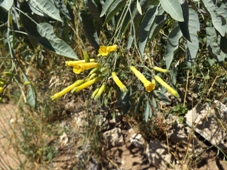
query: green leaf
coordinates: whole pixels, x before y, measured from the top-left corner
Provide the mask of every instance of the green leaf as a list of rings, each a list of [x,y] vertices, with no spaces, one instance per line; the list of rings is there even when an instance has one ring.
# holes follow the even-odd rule
[[[151,29],[150,30],[149,39],[153,40],[154,37],[158,34],[160,30],[166,22],[166,15],[164,15],[164,11],[163,9],[159,7],[158,10],[158,14],[156,16],[155,21],[152,25]]]
[[[200,24],[197,12],[190,8],[189,11],[189,31],[191,39],[191,42],[187,40],[187,51],[186,55],[187,53],[188,64],[190,65],[192,61],[196,58],[197,52],[199,48],[199,43],[197,33],[200,29]]]
[[[47,0],[30,0],[31,3],[34,4],[34,8],[39,10],[43,12],[43,13],[56,20],[63,22],[60,16],[60,15],[59,11],[51,1]]]
[[[175,50],[177,49],[179,44],[178,45],[179,40],[182,36],[182,34],[180,30],[178,25],[176,25],[174,29],[173,29],[169,35],[167,40],[167,44],[165,56],[166,60],[166,67],[168,70],[173,59]]]
[[[47,23],[43,23],[37,24],[32,21],[26,16],[24,14],[20,13],[20,18],[22,25],[23,23],[24,28],[28,34],[28,38],[32,40],[33,45],[36,41],[49,50],[54,52],[60,55],[73,59],[78,59],[77,55],[75,53],[72,49],[67,43],[56,36],[54,32],[53,26]],[[29,7],[27,3],[22,3],[21,5],[21,9],[24,11],[28,10]]]
[[[179,0],[160,0],[161,4],[161,5],[165,11],[169,14],[170,14],[171,17],[177,21],[181,21],[182,22],[184,21],[183,14]]]
[[[107,12],[107,11],[111,5],[114,1],[112,0],[106,0],[101,12],[100,17],[104,16]]]
[[[85,32],[85,34],[88,39],[90,43],[96,50],[97,52],[99,48],[99,41],[97,29],[94,26],[93,21],[90,15],[88,14],[84,11],[80,11],[81,23],[82,21],[83,28]]]
[[[212,0],[204,0],[203,2],[207,10],[210,14],[211,16],[212,22],[216,30],[223,36],[225,36],[227,29],[227,24],[225,18],[223,14],[224,12],[225,14],[224,8],[217,8],[217,7],[213,2]],[[218,13],[222,13],[222,14],[223,15],[219,15]]]
[[[180,28],[183,35],[187,40],[191,41],[189,31],[188,25],[189,19],[189,11],[188,4],[186,0],[183,1],[185,2],[181,4],[182,9],[183,13],[184,21],[182,22],[178,22]]]
[[[152,116],[152,111],[149,100],[147,100],[146,103],[146,107],[144,113],[144,118],[147,123],[148,119],[148,118]]]
[[[36,102],[36,95],[34,87],[32,84],[27,84],[26,86],[28,87],[26,97],[27,103],[31,106],[35,108],[37,103]],[[25,74],[23,74],[23,78],[25,82],[29,82],[29,80]]]
[[[71,47],[64,41],[56,36],[54,32],[53,26],[47,23],[41,23],[37,25],[37,30],[41,37],[35,37],[38,41],[40,43],[46,48],[60,55],[74,59],[78,59],[77,55],[75,53]]]
[[[214,28],[212,27],[208,27],[206,28],[207,40],[207,47],[211,55],[217,59],[215,60],[218,60],[220,62],[224,60],[225,60],[226,57],[227,59],[227,55],[221,50],[219,45],[220,43],[220,35],[217,35],[217,34]]]
[[[143,20],[140,25],[139,30],[139,42],[138,44],[139,50],[141,54],[142,55],[143,55],[146,44],[149,37],[149,35],[150,29],[155,19],[155,17],[157,13],[157,6],[156,6],[152,8],[149,8],[145,15]]]
[[[4,0],[0,2],[0,7],[1,7],[7,10],[8,12],[10,10],[14,2],[14,0]]]
[[[110,21],[110,18],[111,20],[113,16],[122,9],[123,5],[124,7],[126,3],[126,0],[117,0],[119,1],[114,1],[111,5],[108,10],[108,13],[106,14],[106,18],[103,25],[104,25],[108,22]]]

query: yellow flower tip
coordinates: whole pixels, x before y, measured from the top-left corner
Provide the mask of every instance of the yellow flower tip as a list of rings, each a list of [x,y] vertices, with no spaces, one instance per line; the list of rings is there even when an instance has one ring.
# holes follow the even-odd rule
[[[117,47],[119,47],[117,45],[113,45],[111,46],[100,46],[99,50],[98,51],[99,55],[98,53],[98,56],[107,56],[110,52],[117,51]]]
[[[76,65],[73,66],[73,71],[75,74],[79,74],[84,71],[87,70],[101,66],[100,65],[100,64],[96,62],[90,62],[88,63],[80,63]]]
[[[155,88],[155,83],[153,83],[149,81],[148,81],[144,83],[144,86],[147,92],[150,92],[154,90]]]
[[[79,74],[84,71],[83,69],[79,69],[75,67],[74,66],[73,71],[75,74]]]
[[[94,97],[94,100],[96,100],[101,96],[104,91],[106,87],[106,85],[104,83],[99,89]]]
[[[173,96],[178,97],[179,97],[179,95],[177,91],[171,87],[158,76],[156,76],[158,75],[154,76],[155,80],[160,84],[167,89],[167,91],[171,93]]]
[[[0,87],[0,93],[4,92],[3,91],[3,87]]]
[[[115,72],[112,72],[112,77],[114,81],[120,89],[121,91],[126,92],[128,91],[126,87],[121,81],[118,77]]]
[[[127,92],[129,90],[125,87],[127,86],[122,85],[124,86],[120,87],[120,90],[123,92]]]
[[[103,79],[103,77],[99,76],[101,77],[97,77],[93,79],[89,80],[78,86],[74,89],[72,89],[76,92],[78,92],[92,85],[98,81]]]
[[[55,100],[61,97],[61,95],[60,97],[58,93],[57,93],[52,96],[51,97],[52,100]]]
[[[116,45],[111,45],[113,46],[108,46],[107,48],[109,52],[117,51],[118,46]]]
[[[134,66],[130,66],[131,71],[135,74],[140,81],[144,84],[146,91],[151,92],[153,89],[154,91],[155,85],[155,83],[153,83],[147,80],[143,74],[137,70]]]
[[[155,66],[152,68],[156,71],[158,71],[164,73],[168,73],[169,71],[170,70],[160,68],[160,67]]]

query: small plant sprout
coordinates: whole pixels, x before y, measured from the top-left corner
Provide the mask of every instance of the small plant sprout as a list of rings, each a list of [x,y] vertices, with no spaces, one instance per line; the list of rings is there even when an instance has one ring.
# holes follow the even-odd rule
[[[122,92],[127,92],[128,91],[126,87],[121,81],[118,77],[115,72],[112,72],[112,77],[114,81],[120,89]]]
[[[150,92],[154,90],[155,88],[155,83],[153,83],[146,79],[144,75],[140,72],[133,66],[130,66],[130,69],[136,76],[144,85],[145,88],[147,92]]]
[[[111,46],[100,46],[98,53],[99,53],[98,56],[106,56],[111,52],[117,51],[117,47],[119,47],[117,45],[113,45]]]

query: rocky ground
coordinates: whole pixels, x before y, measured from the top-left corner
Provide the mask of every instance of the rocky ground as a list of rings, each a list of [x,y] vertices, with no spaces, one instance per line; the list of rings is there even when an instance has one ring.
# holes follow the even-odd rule
[[[143,130],[143,126],[137,124],[128,116],[117,115],[113,118],[107,119],[100,115],[96,115],[96,119],[90,120],[86,111],[75,112],[71,111],[69,118],[61,122],[61,126],[68,127],[72,131],[66,132],[54,140],[56,144],[57,155],[55,157],[46,169],[64,170],[79,169],[86,169],[97,170],[101,169],[132,170],[175,169],[193,169],[204,170],[213,169],[211,170],[227,169],[227,163],[224,159],[227,150],[226,125],[219,122],[226,122],[227,109],[225,105],[216,101],[215,106],[202,105],[198,105],[185,115],[185,120],[186,124],[179,123],[177,117],[170,114],[165,121],[160,114],[160,122],[150,122],[158,125],[160,129],[157,134],[153,133],[150,135],[145,134],[145,130]],[[1,169],[16,169],[20,164],[26,158],[15,151],[13,145],[8,141],[13,140],[13,133],[12,129],[15,118],[16,107],[9,104],[0,104],[0,120],[1,124],[0,128],[0,165]],[[87,134],[87,127],[90,127],[92,137],[98,131],[96,138],[91,139],[85,143],[84,136],[79,134]],[[90,126],[94,123],[99,126],[99,129],[94,129]],[[94,146],[97,142],[97,147]]]

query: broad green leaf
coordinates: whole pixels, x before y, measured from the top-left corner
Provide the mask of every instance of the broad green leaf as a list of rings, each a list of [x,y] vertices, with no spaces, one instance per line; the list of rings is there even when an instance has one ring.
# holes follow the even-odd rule
[[[14,0],[4,0],[0,2],[0,7],[1,7],[7,10],[8,12],[10,10],[14,2]]]
[[[151,28],[150,30],[149,39],[153,40],[154,37],[158,34],[160,30],[166,22],[166,15],[164,15],[164,12],[163,7],[162,9],[159,5],[158,9],[158,13],[155,18],[155,22],[153,23]]]
[[[160,0],[161,4],[161,5],[165,11],[169,14],[170,14],[171,17],[177,21],[181,21],[182,22],[184,21],[183,14],[179,0]]]
[[[114,1],[112,0],[106,0],[101,12],[100,17],[104,16],[107,12],[109,8]]]
[[[93,0],[85,0],[85,3],[90,13],[95,20],[101,25],[102,25],[104,21],[103,20],[100,16],[100,12],[99,5],[101,4],[95,4],[97,3]]]
[[[167,42],[165,57],[166,59],[166,68],[169,69],[170,65],[172,62],[174,55],[175,50],[178,48],[179,44],[179,40],[182,36],[182,34],[178,25],[176,25],[174,29],[171,32],[168,37]]]
[[[34,86],[32,84],[28,84],[26,85],[27,89],[26,98],[28,104],[33,107],[35,108],[37,103],[36,102],[37,98],[36,100],[36,95]],[[29,80],[25,74],[21,75],[23,76],[24,82],[29,82]]]
[[[43,13],[56,20],[63,22],[60,16],[59,11],[51,1],[47,0],[30,0],[31,3],[34,4],[34,8],[39,10],[43,12]]]
[[[212,27],[208,27],[206,28],[207,38],[207,47],[211,55],[216,58],[219,62],[224,61],[227,57],[227,56],[220,48],[220,35],[217,35],[217,34],[214,28]]]
[[[71,47],[64,41],[56,36],[54,32],[53,26],[48,23],[41,23],[37,25],[37,30],[41,37],[35,37],[38,42],[40,43],[46,48],[56,53],[57,54],[74,59],[78,59],[77,55],[75,53]]]
[[[189,20],[189,11],[188,4],[186,0],[184,0],[184,1],[181,5],[183,13],[184,21],[182,22],[178,22],[180,28],[183,35],[187,40],[191,41],[190,37],[188,24]]]
[[[157,6],[156,6],[152,8],[149,8],[145,15],[143,20],[140,25],[139,30],[139,42],[138,44],[139,50],[141,54],[142,55],[143,55],[146,44],[149,37],[149,35],[150,29],[155,19],[155,17],[157,13]]]
[[[190,8],[189,11],[189,23],[187,24],[189,24],[188,28],[189,26],[190,39],[191,37],[191,42],[187,40],[187,54],[186,52],[187,56],[188,64],[190,65],[191,62],[196,58],[197,52],[199,48],[199,43],[197,33],[200,29],[200,24],[197,12]]]
[[[223,15],[219,15],[217,11],[219,11],[221,14],[223,11],[222,9],[218,9],[215,5],[212,0],[203,0],[203,2],[205,6],[206,7],[208,12],[210,13],[212,22],[216,30],[223,36],[225,36],[225,35],[227,31],[227,24],[225,18],[224,19],[225,15],[223,18]]]
[[[131,47],[134,39],[133,32],[133,28],[131,24],[130,29],[128,37],[127,47],[128,51]]]
[[[109,8],[107,14],[106,13],[106,18],[104,22],[104,25],[111,20],[113,16],[119,12],[126,3],[126,0],[117,0],[119,1],[114,1]]]
[[[69,10],[68,11],[66,4],[67,6],[66,1],[64,4],[64,1],[60,0],[51,0],[55,5],[57,9],[59,9],[62,14],[64,14],[70,21],[71,18]]]
[[[93,22],[93,21],[90,15],[88,15],[85,11],[81,11],[80,14],[81,20],[85,34],[88,39],[90,43],[96,50],[97,52],[99,48],[99,41],[97,29],[95,29]]]
[[[152,116],[152,111],[151,106],[149,100],[147,100],[146,103],[146,107],[144,113],[144,118],[147,123],[148,119],[148,118]]]

